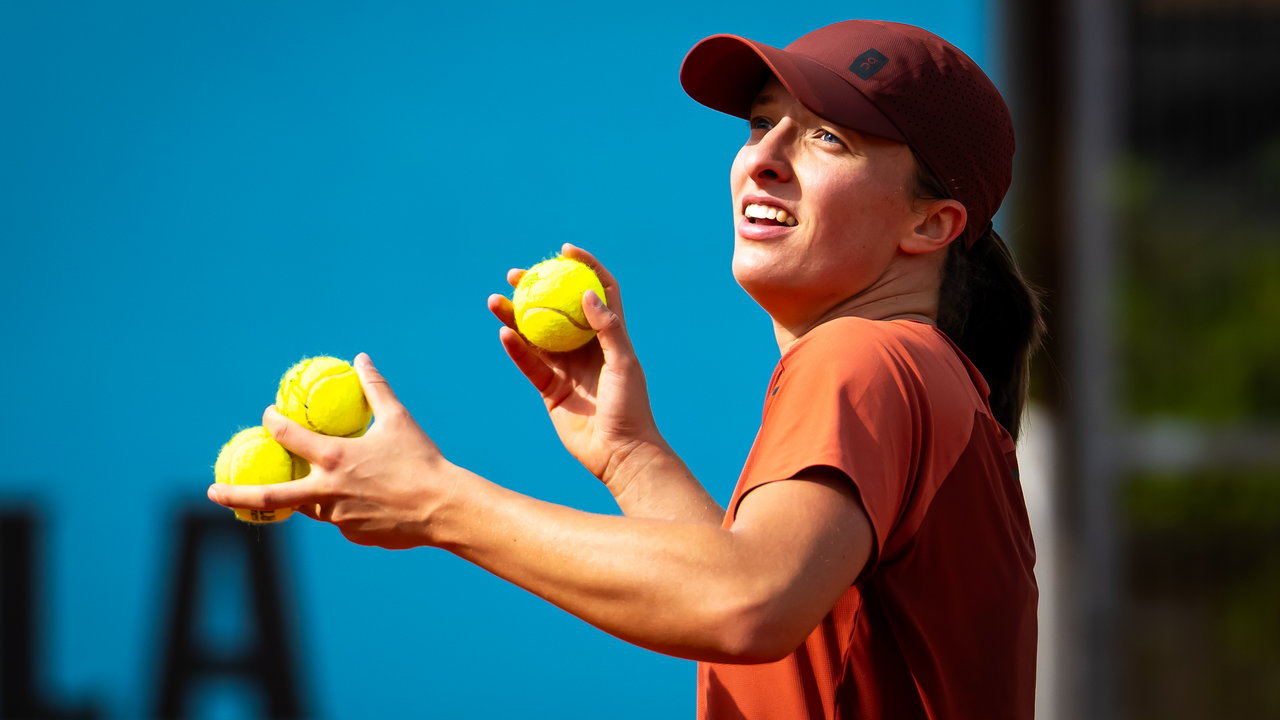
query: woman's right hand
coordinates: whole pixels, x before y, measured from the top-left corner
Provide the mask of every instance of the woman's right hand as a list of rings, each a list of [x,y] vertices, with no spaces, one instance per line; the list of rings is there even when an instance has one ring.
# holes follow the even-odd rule
[[[616,474],[623,468],[644,463],[646,455],[671,453],[657,429],[649,402],[645,378],[626,330],[619,287],[615,278],[589,252],[566,243],[562,248],[562,255],[584,262],[596,272],[605,292],[605,304],[601,304],[592,290],[583,295],[583,308],[588,321],[597,334],[597,340],[571,352],[553,353],[534,348],[517,331],[511,299],[497,294],[488,297],[488,307],[505,326],[500,331],[500,339],[510,358],[542,396],[550,418],[564,446],[587,469],[617,493]],[[514,288],[525,271],[513,268],[506,278]]]

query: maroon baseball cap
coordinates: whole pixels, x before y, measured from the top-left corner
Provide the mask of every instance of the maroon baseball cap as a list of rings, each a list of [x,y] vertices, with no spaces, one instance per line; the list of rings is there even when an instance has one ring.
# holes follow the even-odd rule
[[[1010,111],[992,82],[971,58],[943,39],[921,28],[893,22],[849,20],[814,30],[781,49],[733,35],[715,35],[698,42],[685,57],[680,74],[682,86],[692,98],[708,107],[747,119],[755,97],[771,74],[801,103],[820,117],[854,130],[908,144],[954,199],[964,204],[970,217],[962,236],[967,247],[987,230],[1011,182],[1014,138]]]

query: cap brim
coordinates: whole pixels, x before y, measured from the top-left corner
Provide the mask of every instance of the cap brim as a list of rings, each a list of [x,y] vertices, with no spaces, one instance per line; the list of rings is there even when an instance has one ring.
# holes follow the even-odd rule
[[[693,99],[713,109],[749,120],[752,103],[770,75],[777,77],[788,92],[810,111],[827,120],[857,131],[901,142],[907,142],[905,137],[859,90],[833,70],[807,57],[733,35],[713,35],[699,42],[689,51],[682,64],[680,76],[682,86]]]

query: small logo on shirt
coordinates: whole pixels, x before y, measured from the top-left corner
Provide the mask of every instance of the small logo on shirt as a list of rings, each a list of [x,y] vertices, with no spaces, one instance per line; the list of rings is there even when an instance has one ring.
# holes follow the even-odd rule
[[[885,55],[874,49],[868,49],[858,56],[849,67],[849,70],[864,80],[868,80],[887,65],[889,60]]]

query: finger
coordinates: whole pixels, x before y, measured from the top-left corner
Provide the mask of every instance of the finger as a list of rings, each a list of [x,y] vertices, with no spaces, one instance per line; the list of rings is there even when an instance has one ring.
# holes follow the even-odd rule
[[[583,311],[592,329],[596,331],[606,364],[616,365],[625,358],[634,358],[634,349],[621,317],[609,307],[604,304],[594,290],[589,290],[584,293],[582,300]]]
[[[517,329],[514,312],[514,307],[510,299],[500,294],[494,294],[489,296],[487,304],[489,309],[505,326],[514,330]]]
[[[403,407],[383,375],[376,369],[367,353],[360,352],[355,358],[355,367],[360,378],[365,395],[370,404],[375,418],[389,418]]]
[[[334,438],[317,433],[284,416],[272,405],[265,410],[262,417],[264,426],[271,434],[274,439],[290,451],[314,464],[325,465],[319,461],[331,456]]]
[[[533,349],[525,339],[512,329],[503,327],[499,330],[500,340],[506,352],[520,371],[540,393],[547,391],[555,377],[555,373],[547,364],[542,355]]]
[[[610,271],[602,265],[596,257],[586,250],[568,243],[562,245],[562,254],[587,264],[596,274],[600,280],[605,293],[604,299],[607,305],[620,317],[625,317],[619,284]]]
[[[525,269],[516,268],[508,269],[507,276],[507,281],[513,288],[517,286],[525,273]]]
[[[293,508],[305,505],[315,505],[318,499],[317,484],[306,477],[300,480],[268,485],[235,485],[215,483],[208,488],[207,495],[211,501],[230,508],[258,510],[271,510],[285,508]]]

